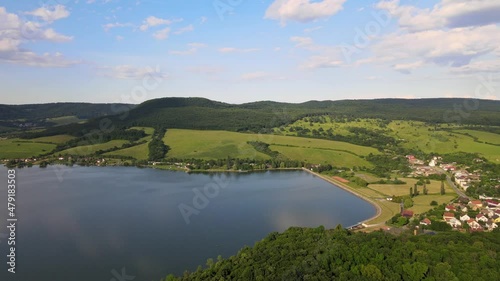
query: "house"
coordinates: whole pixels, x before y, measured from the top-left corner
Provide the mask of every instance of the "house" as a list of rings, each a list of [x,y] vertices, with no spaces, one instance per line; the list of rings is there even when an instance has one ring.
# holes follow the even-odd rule
[[[460,216],[460,220],[463,221],[469,221],[471,218],[466,214],[462,216]]]
[[[478,221],[487,222],[488,220],[488,218],[482,214],[478,214],[476,217],[476,221],[480,222]]]
[[[490,199],[486,200],[485,200],[488,206],[488,207],[495,208],[499,208],[500,206],[500,202]]]
[[[455,212],[456,210],[454,206],[452,205],[448,205],[445,207],[445,211],[450,211]]]
[[[401,213],[402,216],[408,218],[409,218],[413,217],[414,213],[413,211],[409,210],[403,210]]]
[[[461,222],[455,218],[450,218],[452,219],[447,219],[446,222],[451,226],[454,228],[457,228],[461,226]]]
[[[472,209],[477,210],[478,208],[482,208],[483,204],[482,206],[482,201],[480,200],[471,200],[469,203],[469,205]]]
[[[495,223],[500,223],[500,216],[496,215],[495,214],[492,218]]]
[[[421,222],[420,220],[420,225],[424,225],[427,226],[431,224],[431,222],[428,218],[424,218]]]
[[[482,209],[480,213],[481,213],[486,216],[490,218],[494,215],[494,211],[490,209]]]
[[[486,228],[491,231],[499,226],[494,222],[491,220],[489,221],[485,224],[485,226]]]
[[[482,226],[478,223],[472,219],[467,222],[469,226],[472,231],[480,231],[482,230]]]
[[[461,204],[455,208],[457,208],[457,209],[464,213],[468,212],[468,209],[466,205]]]
[[[450,219],[455,217],[453,213],[447,212],[446,211],[443,215],[443,219],[445,220]]]

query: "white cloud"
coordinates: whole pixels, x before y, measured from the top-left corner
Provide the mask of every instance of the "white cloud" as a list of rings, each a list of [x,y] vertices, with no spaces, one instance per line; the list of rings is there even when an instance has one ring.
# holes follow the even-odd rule
[[[287,21],[308,22],[313,21],[317,19],[329,17],[335,14],[341,10],[343,5],[346,0],[324,0],[320,1],[306,0],[275,0],[267,10],[265,14],[265,18],[270,19],[279,20],[283,26]]]
[[[57,53],[53,54],[47,53],[40,55],[30,51],[18,51],[14,52],[0,52],[0,61],[16,64],[21,64],[30,66],[43,67],[68,67],[77,64],[81,63],[81,61],[74,60],[70,60],[64,57],[61,53]]]
[[[199,22],[201,23],[199,24],[203,24],[207,22],[208,20],[208,18],[204,16],[201,17]]]
[[[163,25],[169,25],[174,21],[166,19],[158,18],[154,16],[150,16],[144,20],[142,25],[138,28],[142,31],[145,31],[149,29],[151,27]]]
[[[400,0],[392,0],[388,1],[381,1],[375,7],[388,11],[393,16],[397,17],[399,21],[399,25],[411,32],[435,29],[445,27],[454,28],[459,27],[478,26],[487,25],[500,22],[500,1],[496,0],[443,0],[437,4],[431,9],[424,9],[408,5],[400,5]]]
[[[319,30],[323,28],[323,26],[315,26],[317,27],[308,28],[304,29],[304,33],[311,33],[315,31]]]
[[[168,74],[159,71],[158,66],[156,70],[151,67],[137,67],[129,65],[120,65],[112,67],[103,67],[99,68],[98,75],[112,78],[121,79],[142,79],[150,77],[154,77],[164,79],[168,78]]]
[[[167,39],[171,30],[168,26],[167,28],[165,28],[155,32],[152,36],[159,40],[163,40]]]
[[[187,50],[177,51],[169,51],[169,54],[176,55],[191,55],[197,53],[197,51],[201,48],[207,47],[206,46],[206,44],[200,43],[190,43],[188,44],[188,48]]]
[[[452,73],[456,73],[471,74],[484,72],[495,73],[500,73],[500,60],[496,59],[497,60],[489,60],[479,61],[473,62],[467,65],[452,69]]]
[[[247,53],[260,51],[260,49],[256,48],[250,48],[244,49],[229,47],[222,47],[224,48],[220,48],[219,51],[221,53]]]
[[[72,37],[59,34],[56,32],[51,28],[42,31],[41,34],[41,39],[42,39],[53,42],[67,42],[72,40],[74,38]]]
[[[324,55],[326,56],[314,56],[310,57],[307,61],[301,64],[301,68],[307,69],[328,68],[334,68],[342,66],[344,63],[343,61],[339,59],[335,56],[330,56]]]
[[[312,38],[308,37],[304,37],[294,36],[295,37],[291,37],[290,40],[291,41],[295,43],[296,43],[295,47],[302,47],[309,46],[313,44],[313,42]]]
[[[124,39],[124,37],[119,35],[115,36],[115,39],[118,41],[120,41]]]
[[[417,58],[429,63],[433,63],[444,66],[460,67],[469,64],[471,60],[476,59],[484,55],[495,52],[500,47],[500,28],[495,25],[487,25],[489,26],[458,28],[447,30],[432,30],[409,33],[396,32],[382,37],[380,42],[374,44],[372,49],[375,59],[381,61],[391,61],[413,59]]]
[[[62,5],[56,5],[52,7],[45,6],[39,8],[33,11],[26,13],[37,17],[38,17],[47,22],[51,22],[64,18],[68,17],[70,14],[68,10],[66,10],[66,7]]]
[[[311,37],[303,37],[295,36],[290,38],[290,42],[291,41],[295,43],[295,47],[307,50],[315,54],[308,58],[305,62],[301,63],[300,68],[305,69],[330,68],[335,67],[339,67],[343,65],[341,48],[337,46],[324,46],[315,44]]]
[[[410,74],[412,70],[419,68],[423,65],[423,62],[421,61],[417,61],[417,62],[397,64],[393,66],[393,69],[401,73],[406,74]]]
[[[107,32],[112,29],[115,28],[127,27],[131,27],[134,26],[130,23],[122,23],[117,22],[113,23],[109,23],[102,25],[103,29]]]
[[[21,46],[27,42],[32,42],[45,41],[58,43],[71,41],[73,37],[60,34],[52,29],[47,27],[54,20],[61,17],[53,14],[47,17],[47,21],[43,23],[26,21],[21,20],[18,15],[12,13],[8,13],[5,8],[0,7],[0,62],[19,64],[44,67],[65,67],[79,63],[81,61],[70,60],[60,53],[57,52],[53,54],[47,53],[40,55],[33,52]]]
[[[174,34],[179,35],[183,33],[190,32],[194,31],[194,27],[191,23],[190,25],[180,28],[174,32]]]

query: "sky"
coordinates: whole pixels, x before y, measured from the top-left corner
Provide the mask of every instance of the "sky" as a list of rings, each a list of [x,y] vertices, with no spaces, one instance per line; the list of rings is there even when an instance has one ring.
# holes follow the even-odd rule
[[[46,103],[50,102],[139,103],[151,99],[165,97],[202,97],[230,103],[241,103],[266,100],[297,103],[312,100],[463,97],[499,100],[500,94],[500,0],[469,0],[409,1],[389,0],[379,1],[328,0],[41,0],[37,1],[1,1],[0,7],[0,104]]]

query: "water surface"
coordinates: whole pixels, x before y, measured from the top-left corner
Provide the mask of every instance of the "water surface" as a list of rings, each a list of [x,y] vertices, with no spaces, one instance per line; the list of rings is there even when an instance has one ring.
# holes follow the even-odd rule
[[[160,280],[168,273],[181,274],[185,269],[194,270],[209,258],[215,258],[219,255],[226,257],[234,254],[245,245],[252,245],[272,231],[283,231],[292,226],[315,227],[322,225],[330,229],[338,224],[349,226],[375,215],[374,207],[361,199],[308,173],[301,171],[217,174],[197,174],[125,167],[75,167],[71,168],[50,166],[44,170],[36,167],[17,170],[17,213],[18,217],[17,240],[17,274],[7,274],[7,245],[5,239],[0,237],[0,280],[27,281],[59,281],[119,280],[113,274],[114,270],[120,274],[123,268],[128,276],[135,276],[134,281]],[[7,168],[0,167],[0,206],[1,232],[6,233],[7,205]],[[186,210],[195,211],[186,221],[180,211],[179,206]],[[205,201],[195,194],[208,195]]]

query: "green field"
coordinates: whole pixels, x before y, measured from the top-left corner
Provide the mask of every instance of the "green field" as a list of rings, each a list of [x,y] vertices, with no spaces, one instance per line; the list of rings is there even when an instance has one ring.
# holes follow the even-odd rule
[[[143,143],[145,144],[141,144],[127,148],[110,152],[104,154],[102,155],[109,156],[125,156],[132,157],[138,160],[147,160],[148,158],[149,151],[148,144],[150,143]]]
[[[307,163],[320,164],[330,164],[334,166],[341,167],[347,167],[360,166],[370,167],[374,166],[369,162],[353,154],[341,151],[328,150],[319,148],[309,148],[293,147],[272,145],[270,148],[275,151],[277,151],[289,158],[303,161]]]
[[[395,195],[396,196],[402,196],[409,195],[409,188],[414,186],[417,181],[416,179],[406,178],[399,179],[407,183],[399,185],[391,184],[371,184],[367,187],[389,196]],[[426,184],[428,191],[429,189],[429,194],[439,194],[441,189],[441,181],[431,180],[431,184]],[[446,193],[453,193],[453,190],[445,183],[445,189]],[[420,191],[420,194],[423,194],[423,186],[419,186],[417,191]]]
[[[80,123],[85,121],[87,120],[81,119],[80,119],[76,116],[61,116],[63,117],[49,118],[45,120],[48,122],[55,123],[55,126],[60,126],[75,123]]]
[[[500,145],[500,135],[494,133],[481,131],[471,130],[457,130],[452,132],[457,132],[463,134],[468,134],[472,136],[477,138],[479,141],[484,142]]]
[[[351,144],[342,142],[305,138],[271,135],[248,134],[222,131],[211,131],[191,130],[171,129],[167,131],[164,142],[172,148],[166,157],[185,158],[220,159],[228,157],[264,159],[268,159],[269,156],[256,151],[251,145],[247,144],[248,141],[259,141],[271,144],[270,148],[280,152],[291,159],[304,161],[305,160],[315,163],[329,163],[333,165],[348,166],[362,166],[371,167],[370,163],[356,155],[366,155],[370,153],[379,153],[376,149]]]
[[[43,137],[31,139],[31,141],[36,142],[42,142],[58,144],[64,143],[70,140],[75,138],[75,137],[67,135],[57,135],[55,136]]]
[[[29,141],[17,139],[2,139],[0,142],[0,159],[21,158],[25,158],[35,156],[52,151],[57,145],[52,144],[42,143],[37,143]]]
[[[247,144],[247,141],[254,141],[259,140],[258,135],[254,134],[247,134],[224,131],[208,131],[194,130],[168,129],[163,141],[172,149],[168,152],[167,157],[180,158],[184,159],[188,158],[211,159],[223,159],[229,156],[236,158],[269,159],[269,156],[255,150],[251,145]]]
[[[430,202],[435,201],[439,204],[448,203],[452,200],[457,197],[457,195],[453,193],[448,193],[444,195],[431,195],[419,196],[412,198],[412,199],[414,203],[413,207],[409,208],[410,210],[414,211],[415,214],[420,214],[428,211],[434,207],[430,206]]]
[[[80,146],[64,150],[56,153],[57,155],[61,154],[62,155],[90,155],[95,153],[96,151],[101,150],[109,149],[115,147],[120,147],[124,144],[128,142],[129,141],[123,140],[113,140],[108,142],[99,144],[91,145]]]

